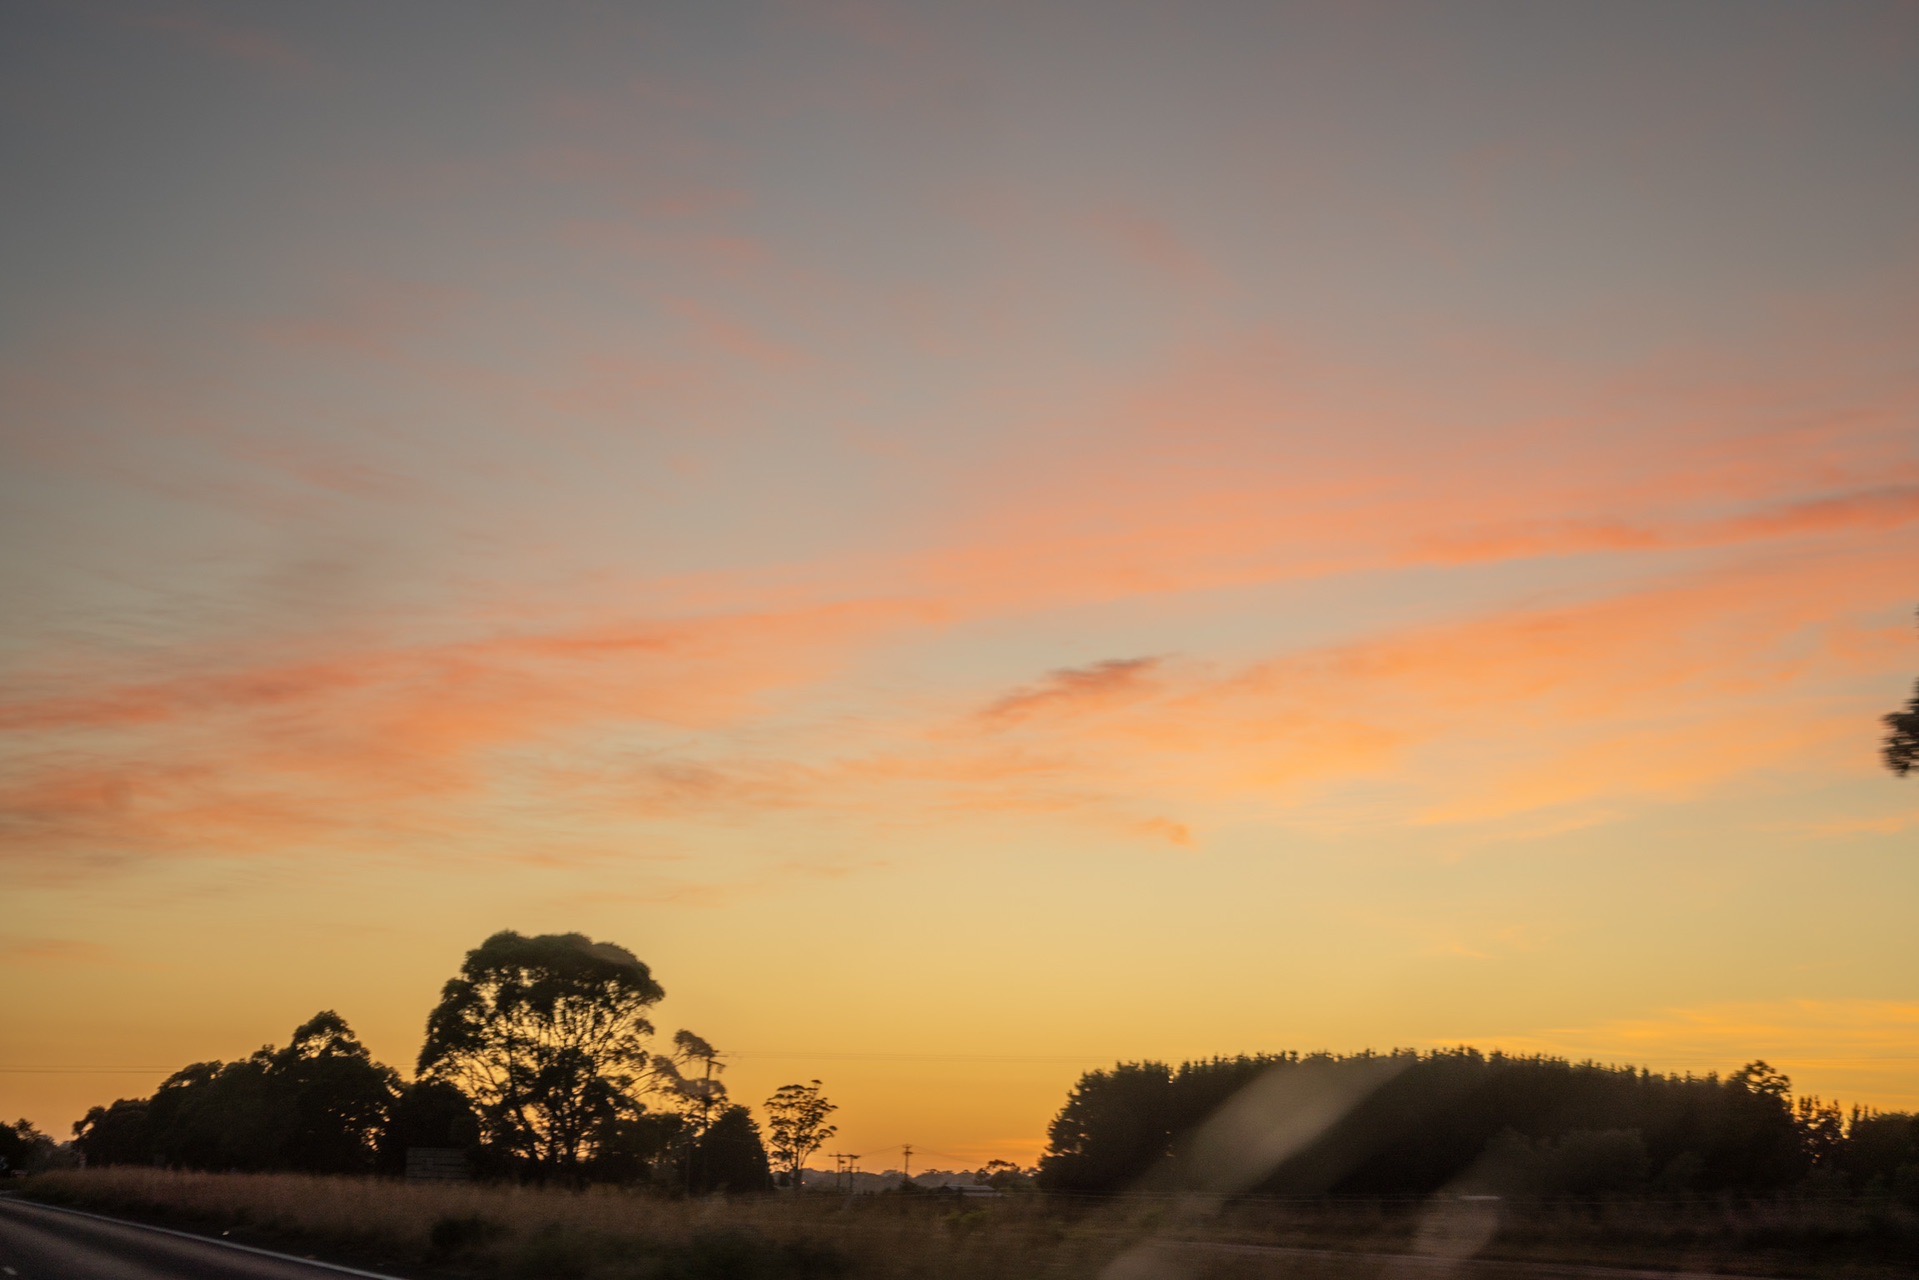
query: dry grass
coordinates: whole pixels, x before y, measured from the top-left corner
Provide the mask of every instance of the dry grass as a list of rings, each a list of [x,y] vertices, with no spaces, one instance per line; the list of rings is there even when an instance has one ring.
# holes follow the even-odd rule
[[[928,1280],[1021,1280],[1031,1276],[1094,1277],[1128,1243],[1122,1223],[1104,1212],[1043,1212],[1036,1200],[954,1205],[926,1197],[785,1197],[679,1200],[603,1188],[580,1193],[496,1184],[432,1184],[280,1174],[206,1174],[115,1168],[43,1174],[22,1188],[35,1199],[202,1229],[407,1274],[531,1277],[653,1278],[924,1277]]]
[[[1471,1263],[1473,1257],[1618,1264],[1701,1272],[1833,1277],[1907,1277],[1919,1272],[1919,1216],[1894,1204],[1856,1200],[1464,1206],[1456,1202],[1244,1202],[1230,1207],[1143,1200],[1075,1204],[1036,1196],[958,1202],[935,1196],[838,1197],[824,1194],[731,1200],[674,1200],[606,1188],[582,1193],[486,1184],[410,1184],[385,1180],[104,1169],[43,1174],[24,1185],[33,1198],[209,1231],[409,1276],[616,1280],[1028,1280],[1033,1276],[1082,1280],[1228,1280],[1273,1275],[1319,1280],[1442,1272],[1389,1263],[1378,1254],[1420,1253],[1461,1276],[1497,1271]],[[1333,1257],[1274,1251],[1334,1250]]]

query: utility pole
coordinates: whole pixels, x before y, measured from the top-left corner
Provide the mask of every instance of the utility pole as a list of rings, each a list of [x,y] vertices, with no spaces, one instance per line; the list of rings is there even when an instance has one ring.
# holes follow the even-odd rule
[[[704,1068],[701,1091],[700,1130],[695,1159],[699,1167],[700,1178],[703,1184],[706,1160],[705,1143],[709,1125],[710,1092],[713,1063],[713,1057],[710,1053],[703,1056]]]
[[[701,1131],[703,1136],[708,1126],[708,1116],[711,1100],[711,1083],[715,1055],[706,1055],[703,1060],[705,1066],[701,1095]]]
[[[704,1046],[705,1052],[700,1054],[704,1069],[700,1087],[700,1117],[697,1138],[687,1151],[685,1170],[686,1189],[690,1195],[694,1184],[695,1164],[703,1182],[706,1160],[704,1145],[710,1122],[713,1075],[717,1059],[723,1056],[709,1046]]]
[[[912,1144],[902,1144],[904,1180],[902,1184],[908,1186],[912,1185],[910,1167],[910,1162],[913,1149]]]

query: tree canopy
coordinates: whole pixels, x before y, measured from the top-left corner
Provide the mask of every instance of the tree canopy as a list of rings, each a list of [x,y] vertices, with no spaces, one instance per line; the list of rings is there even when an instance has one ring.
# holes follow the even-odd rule
[[[1848,1123],[1834,1105],[1792,1096],[1788,1077],[1761,1061],[1726,1076],[1681,1077],[1539,1056],[1518,1057],[1459,1049],[1420,1054],[1262,1055],[1182,1064],[1129,1063],[1083,1075],[1052,1124],[1038,1173],[1043,1188],[1079,1192],[1116,1192],[1141,1186],[1188,1187],[1205,1183],[1203,1126],[1256,1085],[1282,1084],[1298,1099],[1327,1098],[1339,1091],[1313,1086],[1348,1079],[1365,1085],[1265,1173],[1254,1189],[1289,1194],[1423,1195],[1474,1177],[1503,1192],[1550,1194],[1584,1191],[1770,1191],[1795,1185],[1816,1169],[1829,1169],[1858,1185],[1919,1177],[1919,1120],[1856,1113]],[[1267,1129],[1285,1131],[1289,1117],[1266,1115]]]
[[[418,1067],[421,1077],[453,1083],[475,1102],[487,1139],[527,1165],[538,1176],[578,1177],[599,1136],[621,1117],[639,1110],[638,1094],[650,1085],[654,1062],[647,1046],[654,1029],[647,1013],[665,994],[645,964],[624,948],[575,933],[528,937],[502,930],[468,953],[459,975],[447,982],[429,1020]]]
[[[773,1155],[785,1173],[788,1186],[799,1187],[806,1159],[819,1149],[837,1131],[837,1127],[826,1122],[826,1117],[838,1109],[821,1093],[821,1082],[815,1078],[808,1084],[790,1084],[780,1087],[765,1103]]]
[[[280,1159],[292,1167],[315,1172],[359,1172],[369,1167],[375,1157],[381,1133],[401,1092],[398,1073],[375,1062],[338,1013],[325,1010],[295,1030],[289,1044],[274,1055],[268,1071],[287,1098],[287,1126],[281,1140]]]
[[[746,1107],[734,1103],[721,1109],[699,1137],[690,1190],[699,1194],[718,1192],[750,1193],[770,1190],[773,1182],[769,1159],[759,1128]]]
[[[46,1135],[41,1133],[24,1117],[11,1125],[0,1124],[0,1176],[31,1171],[46,1165],[53,1157],[56,1143]]]
[[[195,1062],[171,1074],[151,1095],[94,1107],[74,1127],[76,1154],[89,1165],[156,1164],[183,1169],[398,1174],[414,1148],[459,1149],[475,1174],[655,1185],[676,1191],[759,1190],[770,1184],[766,1151],[750,1112],[728,1105],[719,1050],[690,1030],[676,1033],[670,1055],[649,1055],[650,1011],[665,994],[647,967],[625,948],[574,934],[527,936],[498,932],[470,952],[429,1016],[416,1079],[409,1083],[373,1058],[338,1012],[323,1010],[298,1027],[283,1048],[269,1045],[236,1062]],[[25,1140],[18,1129],[0,1133],[0,1158],[20,1167]],[[666,1105],[649,1111],[642,1101],[655,1098]]]
[[[285,1048],[264,1047],[242,1061],[194,1063],[169,1076],[149,1099],[121,1099],[106,1107],[94,1107],[74,1127],[75,1143],[90,1165],[159,1163],[194,1169],[293,1170],[322,1173],[373,1172],[400,1091],[398,1073],[374,1061],[339,1014],[324,1010],[296,1029]]]

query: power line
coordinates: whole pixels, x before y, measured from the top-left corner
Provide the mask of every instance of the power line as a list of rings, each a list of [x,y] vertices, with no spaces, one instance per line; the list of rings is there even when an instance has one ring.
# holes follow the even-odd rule
[[[1117,1056],[1109,1054],[1039,1055],[884,1052],[806,1051],[761,1050],[757,1051],[738,1051],[729,1056],[770,1061],[859,1061],[882,1062],[936,1062],[982,1064],[1036,1064],[1076,1066],[1120,1060]]]
[[[180,1069],[176,1066],[130,1066],[124,1067],[102,1066],[0,1066],[0,1073],[19,1074],[121,1074],[126,1075],[156,1073],[171,1073]]]

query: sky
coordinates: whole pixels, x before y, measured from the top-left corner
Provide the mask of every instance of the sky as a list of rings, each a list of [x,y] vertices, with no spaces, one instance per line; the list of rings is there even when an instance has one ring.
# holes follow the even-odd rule
[[[0,14],[0,1109],[62,1137],[88,1106],[143,1093],[187,1061],[242,1056],[331,1007],[386,1061],[410,1070],[438,987],[492,931],[580,932],[633,949],[668,991],[656,1021],[718,1045],[736,1099],[817,1077],[840,1108],[834,1149],[939,1168],[1032,1157],[1076,1076],[1121,1059],[1462,1044],[1722,1074],[1761,1057],[1828,1099],[1919,1109],[1919,790],[1879,764],[1880,724],[1919,675],[1919,9],[1909,3],[1475,4],[299,4],[17,0]]]

